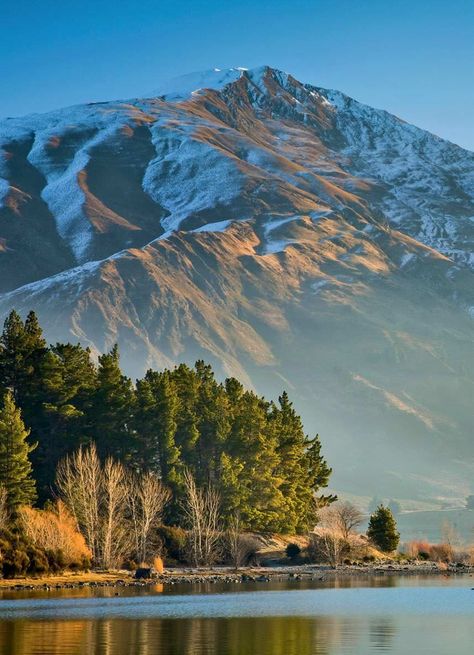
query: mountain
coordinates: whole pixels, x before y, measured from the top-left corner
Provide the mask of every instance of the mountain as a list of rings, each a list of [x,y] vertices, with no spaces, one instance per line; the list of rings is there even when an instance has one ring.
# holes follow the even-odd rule
[[[335,470],[333,485],[354,494],[439,499],[463,498],[470,489],[474,466],[472,432],[474,283],[473,278],[474,154],[379,110],[364,105],[340,93],[299,82],[290,75],[266,66],[256,69],[215,70],[174,79],[146,98],[84,105],[0,122],[0,317],[15,308],[22,312],[35,308],[50,340],[79,340],[99,353],[119,342],[126,372],[137,377],[146,369],[204,357],[223,375],[235,374],[262,393],[275,396],[286,387],[311,431],[320,431],[325,451]]]

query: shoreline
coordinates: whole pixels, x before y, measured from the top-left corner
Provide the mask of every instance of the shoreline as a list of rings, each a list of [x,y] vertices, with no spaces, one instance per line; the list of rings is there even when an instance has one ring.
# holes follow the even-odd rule
[[[159,584],[163,585],[228,584],[293,580],[298,581],[324,581],[328,578],[341,577],[400,575],[406,576],[419,575],[441,575],[474,574],[474,566],[454,564],[444,565],[432,562],[424,562],[415,564],[401,564],[341,565],[336,568],[325,565],[303,565],[268,567],[243,567],[237,570],[230,567],[200,568],[179,568],[167,570],[148,579],[135,579],[134,572],[124,570],[114,571],[69,572],[50,576],[10,579],[0,579],[0,591],[49,590],[114,587],[147,587]]]

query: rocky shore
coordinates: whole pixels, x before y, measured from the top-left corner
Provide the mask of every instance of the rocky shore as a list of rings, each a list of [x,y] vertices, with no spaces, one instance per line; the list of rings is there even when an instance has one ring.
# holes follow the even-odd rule
[[[474,566],[464,565],[459,563],[446,565],[432,562],[421,562],[406,564],[363,564],[342,565],[336,568],[322,565],[311,565],[247,568],[236,571],[228,567],[221,567],[209,569],[172,569],[145,579],[136,579],[134,573],[129,571],[92,572],[37,578],[31,578],[8,580],[0,580],[0,590],[6,591],[23,590],[49,590],[116,587],[149,587],[159,584],[165,585],[266,583],[272,581],[315,581],[323,582],[330,578],[375,575],[441,575],[474,574]]]

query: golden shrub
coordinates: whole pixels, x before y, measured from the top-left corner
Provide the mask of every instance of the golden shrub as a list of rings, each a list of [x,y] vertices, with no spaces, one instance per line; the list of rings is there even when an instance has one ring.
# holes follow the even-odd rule
[[[25,507],[20,510],[20,518],[24,532],[31,542],[43,550],[62,551],[66,565],[77,564],[91,558],[91,553],[83,536],[79,531],[75,520],[62,501],[57,501],[51,510],[41,510]]]
[[[153,567],[157,573],[162,574],[164,570],[164,564],[163,559],[159,556],[158,556],[154,558],[153,563]]]

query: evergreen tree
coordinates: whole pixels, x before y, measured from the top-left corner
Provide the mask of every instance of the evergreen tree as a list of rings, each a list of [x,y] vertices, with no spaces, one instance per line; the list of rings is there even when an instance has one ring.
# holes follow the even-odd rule
[[[42,443],[48,434],[44,428],[44,414],[43,410],[45,377],[50,371],[44,369],[45,360],[48,356],[48,350],[35,312],[30,312],[24,323],[16,311],[12,311],[5,321],[3,331],[0,337],[0,388],[11,390],[16,405],[21,411],[22,418],[30,431],[32,441]],[[38,469],[35,450],[32,457],[33,468],[37,479],[43,478],[43,472]],[[54,463],[49,465],[46,476],[50,481],[54,476]],[[40,481],[39,488],[43,487],[44,482]]]
[[[109,353],[100,356],[98,361],[97,384],[93,394],[89,418],[91,432],[90,437],[96,442],[98,451],[101,458],[111,456],[120,460],[126,460],[133,459],[136,445],[134,438],[133,425],[133,419],[135,400],[134,390],[130,379],[123,374],[120,368],[118,348],[116,344]]]
[[[296,413],[286,391],[279,398],[279,407],[273,405],[271,415],[276,427],[278,438],[277,452],[279,457],[279,472],[283,479],[280,488],[285,500],[284,514],[286,521],[285,531],[290,532],[306,531],[308,527],[307,522],[314,504],[313,490],[308,477],[306,454],[307,442],[300,417]]]
[[[380,505],[370,517],[367,533],[368,538],[383,552],[393,552],[397,547],[399,542],[400,536],[397,530],[396,522],[390,509],[384,505]]]
[[[32,504],[36,498],[35,482],[32,476],[32,467],[28,457],[37,444],[29,445],[27,441],[29,433],[22,420],[20,410],[16,407],[12,393],[7,391],[3,400],[3,406],[0,412],[0,484],[7,490],[7,504],[9,511],[14,513],[19,506]]]
[[[308,439],[307,444],[306,455],[307,473],[309,477],[309,485],[315,494],[328,486],[329,480],[333,469],[329,467],[326,460],[323,456],[321,452],[322,447],[319,435],[317,435],[312,439]],[[315,496],[317,507],[320,508],[338,500],[336,495],[331,494]]]
[[[283,529],[285,502],[281,490],[282,478],[278,471],[277,438],[273,423],[268,421],[268,404],[251,392],[244,392],[239,399],[238,405],[234,408],[231,428],[225,452],[221,458],[222,471],[220,492],[223,498],[223,509],[226,517],[231,518],[238,511],[243,527],[249,529],[279,531]]]
[[[301,419],[297,414],[285,391],[279,398],[279,407],[272,403],[271,407],[270,420],[274,423],[278,439],[277,451],[279,459],[278,473],[282,478],[282,483],[280,489],[285,499],[285,509],[283,513],[285,520],[283,528],[284,532],[303,533],[313,528],[317,518],[317,508],[335,500],[334,496],[316,496],[319,490],[327,486],[331,471],[321,453],[321,446],[318,435],[313,439],[309,439],[305,434]]]
[[[278,403],[269,402],[244,388],[238,380],[229,377],[222,385],[216,379],[211,366],[199,359],[192,369],[183,363],[172,370],[150,371],[133,387],[131,380],[121,372],[118,347],[101,356],[97,367],[92,363],[89,351],[79,345],[63,344],[47,347],[35,314],[31,311],[24,323],[15,311],[7,318],[0,340],[0,394],[9,389],[33,440],[39,444],[31,459],[41,501],[50,497],[55,467],[58,461],[84,443],[95,441],[101,458],[111,455],[129,463],[134,469],[151,469],[173,490],[173,502],[169,505],[168,520],[179,523],[181,502],[185,492],[183,474],[188,468],[199,487],[211,484],[221,495],[224,520],[229,522],[238,514],[244,529],[302,532],[314,526],[317,508],[335,499],[320,495],[320,490],[327,486],[331,471],[322,455],[319,438],[309,439],[287,393],[282,393]]]
[[[146,375],[145,379],[137,383],[137,415],[140,421],[139,427],[140,433],[138,437],[141,444],[141,452],[144,466],[150,468],[160,476],[166,484],[174,487],[180,482],[180,470],[182,466],[180,459],[180,450],[175,441],[177,426],[177,417],[179,401],[170,371],[165,371],[161,373],[149,370]]]
[[[198,382],[198,390],[195,408],[198,421],[197,426],[199,433],[199,438],[196,444],[196,451],[197,459],[194,473],[197,483],[203,485],[210,482],[217,487],[220,474],[220,457],[225,447],[225,443],[229,433],[229,403],[224,387],[216,382],[211,365],[205,364],[202,360],[198,360],[195,365]]]
[[[90,352],[79,345],[65,344],[57,344],[46,352],[40,368],[43,383],[39,394],[36,415],[33,422],[34,434],[39,444],[33,455],[32,459],[40,500],[45,500],[50,496],[54,478],[54,472],[58,463],[65,455],[74,451],[85,441],[85,435],[92,432],[88,423],[93,393],[96,387],[96,370],[90,358]]]
[[[5,320],[4,327],[0,340],[0,387],[11,390],[16,403],[21,407],[25,415],[33,412],[37,401],[38,389],[41,385],[42,380],[39,370],[42,360],[47,350],[45,341],[35,313],[30,311],[24,323],[18,313],[13,310]]]
[[[198,418],[196,409],[199,386],[199,381],[196,372],[185,364],[181,364],[170,373],[176,390],[178,400],[178,409],[176,417],[177,424],[175,438],[176,444],[180,451],[182,460],[186,467],[193,469],[196,462],[196,445],[199,439]]]

